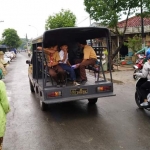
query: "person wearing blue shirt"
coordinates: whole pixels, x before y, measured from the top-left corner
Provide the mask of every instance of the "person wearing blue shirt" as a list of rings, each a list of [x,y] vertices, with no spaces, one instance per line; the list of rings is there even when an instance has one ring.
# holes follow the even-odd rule
[[[150,54],[150,47],[147,47],[146,53],[146,57],[148,57]],[[149,43],[150,43],[150,42],[149,41]]]
[[[146,41],[146,46],[137,52],[136,51],[135,55],[138,54],[143,53],[147,56],[150,55],[150,39],[149,39],[147,40]]]

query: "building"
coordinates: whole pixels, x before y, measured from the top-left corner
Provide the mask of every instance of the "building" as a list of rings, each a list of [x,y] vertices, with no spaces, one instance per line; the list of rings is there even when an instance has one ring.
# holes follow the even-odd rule
[[[129,36],[131,38],[136,35],[141,35],[141,17],[139,16],[134,16],[130,18],[129,18],[127,22],[127,26],[125,34],[125,39],[127,42]],[[143,18],[144,31],[144,35],[145,37],[150,35],[150,18]],[[111,32],[112,42],[112,49],[114,50],[118,47],[120,42],[118,37],[112,33]],[[126,24],[126,20],[125,20],[118,22],[119,32],[123,32],[124,30],[124,28]],[[128,53],[128,48],[125,46],[123,46],[122,51],[125,53],[122,55],[127,55]],[[94,23],[90,26],[103,26],[99,23]]]
[[[127,22],[127,28],[125,33],[126,35],[126,37],[131,35],[140,34],[141,34],[141,17],[139,16],[134,16],[130,18],[129,18]],[[144,31],[145,35],[150,33],[150,18],[143,18]],[[126,22],[126,20],[124,20],[118,23],[119,31],[122,32],[123,32]]]

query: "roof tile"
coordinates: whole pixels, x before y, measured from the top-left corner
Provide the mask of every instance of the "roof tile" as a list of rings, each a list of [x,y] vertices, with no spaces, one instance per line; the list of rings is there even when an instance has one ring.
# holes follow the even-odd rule
[[[127,27],[137,27],[141,26],[141,17],[139,16],[136,16],[129,18],[127,22]],[[143,18],[143,22],[144,26],[150,25],[150,18]],[[118,27],[121,28],[125,27],[126,20],[124,20],[118,23]]]

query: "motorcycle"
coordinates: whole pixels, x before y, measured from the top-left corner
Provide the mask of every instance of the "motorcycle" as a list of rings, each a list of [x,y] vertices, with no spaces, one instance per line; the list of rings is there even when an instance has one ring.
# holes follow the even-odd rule
[[[138,78],[135,74],[135,73],[140,72],[142,72],[142,70],[144,63],[144,58],[145,60],[146,56],[140,54],[136,55],[138,56],[138,60],[137,58],[136,63],[137,64],[133,65],[134,71],[133,78],[136,80]]]
[[[145,108],[143,109],[150,109],[150,102],[148,106],[141,106],[140,104],[144,102],[144,98],[143,100],[142,95],[140,91],[140,88],[143,83],[147,81],[147,78],[139,78],[136,84],[135,100],[136,103],[139,108],[141,109]],[[150,91],[150,89],[147,89],[147,95],[149,95]]]
[[[30,55],[32,54],[28,53],[28,57],[32,56]]]

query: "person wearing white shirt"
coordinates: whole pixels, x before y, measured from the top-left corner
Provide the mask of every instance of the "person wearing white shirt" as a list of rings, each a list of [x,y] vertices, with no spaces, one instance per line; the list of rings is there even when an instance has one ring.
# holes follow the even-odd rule
[[[68,51],[67,53],[68,49],[68,46],[66,44],[62,44],[60,48],[61,49],[59,53],[60,57],[59,65],[65,70],[68,72],[69,72],[71,80],[73,81],[73,85],[77,85],[75,86],[81,85],[76,82],[76,77],[75,73],[74,68],[72,68],[68,60]]]

